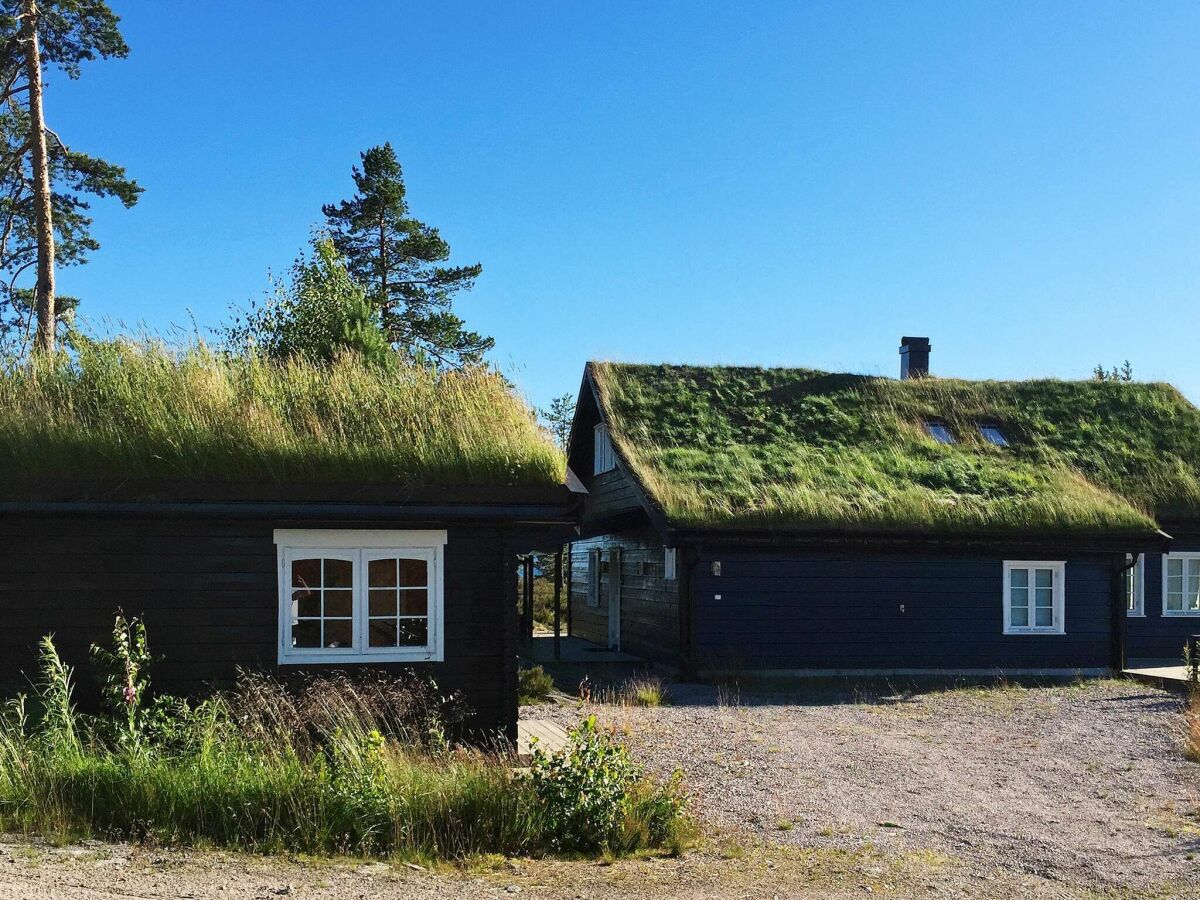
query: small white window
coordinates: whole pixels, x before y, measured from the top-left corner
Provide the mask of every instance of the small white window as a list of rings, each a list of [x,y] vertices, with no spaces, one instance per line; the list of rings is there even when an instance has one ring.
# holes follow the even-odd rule
[[[1126,558],[1129,568],[1124,572],[1127,615],[1134,617],[1144,617],[1144,554],[1139,554],[1135,564],[1131,554],[1127,554]]]
[[[1065,563],[1059,562],[1004,561],[1004,634],[1061,634],[1065,632],[1064,611],[1065,581]]]
[[[442,618],[443,614],[442,565],[445,531],[276,530],[279,594],[279,637],[278,658],[279,664],[373,662],[438,661],[443,660]]]
[[[930,420],[925,423],[928,434],[936,441],[943,444],[952,444],[957,443],[947,424],[937,420]]]
[[[994,445],[1002,447],[1008,446],[1008,441],[1003,432],[997,425],[991,424],[982,424],[978,426],[980,434],[985,440]]]
[[[1163,555],[1163,588],[1162,611],[1163,616],[1200,616],[1200,552],[1180,552]]]
[[[615,468],[614,452],[607,426],[601,422],[594,427],[594,474],[599,474],[610,471]]]
[[[601,564],[600,566],[600,549],[589,549],[588,554],[588,577],[587,606],[592,607],[599,607]]]
[[[677,548],[664,548],[664,580],[675,580],[677,576],[676,572],[677,560]]]

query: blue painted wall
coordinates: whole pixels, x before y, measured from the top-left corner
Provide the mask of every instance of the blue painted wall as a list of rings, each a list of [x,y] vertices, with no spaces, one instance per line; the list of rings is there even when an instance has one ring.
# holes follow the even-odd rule
[[[1126,622],[1126,659],[1180,659],[1189,634],[1200,634],[1200,616],[1163,616],[1162,571],[1162,554],[1146,554],[1144,568],[1145,575],[1144,594],[1144,617],[1128,616]],[[1200,551],[1200,542],[1178,541],[1171,548],[1180,551]]]
[[[695,657],[699,668],[791,669],[924,668],[967,669],[1052,669],[1103,668],[1111,665],[1112,578],[1109,558],[1046,553],[1038,559],[1065,560],[1065,635],[1003,635],[1003,559],[999,557],[846,551],[817,552],[715,551],[704,553],[693,584]],[[711,562],[720,560],[721,576],[711,575]]]

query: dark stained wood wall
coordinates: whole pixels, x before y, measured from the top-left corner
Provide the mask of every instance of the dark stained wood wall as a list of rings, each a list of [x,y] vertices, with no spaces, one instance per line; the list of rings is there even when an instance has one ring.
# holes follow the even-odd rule
[[[675,662],[679,654],[679,581],[664,579],[664,550],[656,535],[647,528],[618,536],[610,535],[576,542],[572,547],[571,604],[572,635],[606,646],[608,642],[608,580],[615,576],[615,570],[602,573],[598,607],[587,606],[589,579],[588,557],[590,549],[600,549],[603,554],[615,549],[620,549],[621,606],[621,650],[650,659]]]
[[[52,632],[63,657],[76,668],[84,703],[89,689],[88,648],[94,642],[107,642],[116,611],[145,618],[152,652],[165,658],[155,667],[154,682],[160,690],[196,694],[231,683],[237,667],[267,670],[277,669],[277,600],[275,527],[440,528],[439,523],[315,522],[170,518],[0,517],[0,605],[5,617],[0,636],[0,685],[9,690],[27,688],[39,638]],[[443,692],[460,691],[475,714],[471,727],[515,734],[517,626],[510,537],[503,525],[449,525],[445,557],[445,662],[377,666],[396,673],[409,669],[434,675]]]
[[[1144,616],[1128,616],[1126,620],[1126,659],[1181,659],[1183,649],[1190,635],[1200,634],[1200,616],[1163,616],[1162,554],[1146,553],[1144,562],[1145,582],[1143,588]],[[1181,551],[1200,551],[1200,538],[1194,535],[1183,535],[1173,542],[1171,549]]]

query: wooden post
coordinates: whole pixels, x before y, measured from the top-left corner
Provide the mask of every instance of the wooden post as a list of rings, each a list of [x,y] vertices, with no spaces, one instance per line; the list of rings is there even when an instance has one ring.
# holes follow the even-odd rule
[[[568,544],[566,550],[566,577],[565,581],[567,620],[567,636],[569,637],[573,634],[572,627],[572,581],[573,577],[572,568],[572,556],[573,544]]]
[[[532,555],[527,555],[523,561],[523,641],[532,642],[534,617],[533,612],[533,560]]]
[[[561,545],[555,554],[554,593],[554,657],[556,661],[560,659],[562,574],[563,556]]]

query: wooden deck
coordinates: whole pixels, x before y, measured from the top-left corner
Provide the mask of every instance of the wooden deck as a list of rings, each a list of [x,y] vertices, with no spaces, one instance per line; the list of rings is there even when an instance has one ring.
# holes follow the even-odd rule
[[[1180,663],[1169,660],[1130,660],[1123,674],[1133,679],[1156,687],[1174,690],[1186,690],[1188,683],[1188,669]]]
[[[517,744],[518,760],[523,766],[531,763],[533,754],[532,749],[535,743],[544,751],[553,753],[566,747],[569,741],[567,733],[561,726],[547,719],[519,720]]]

